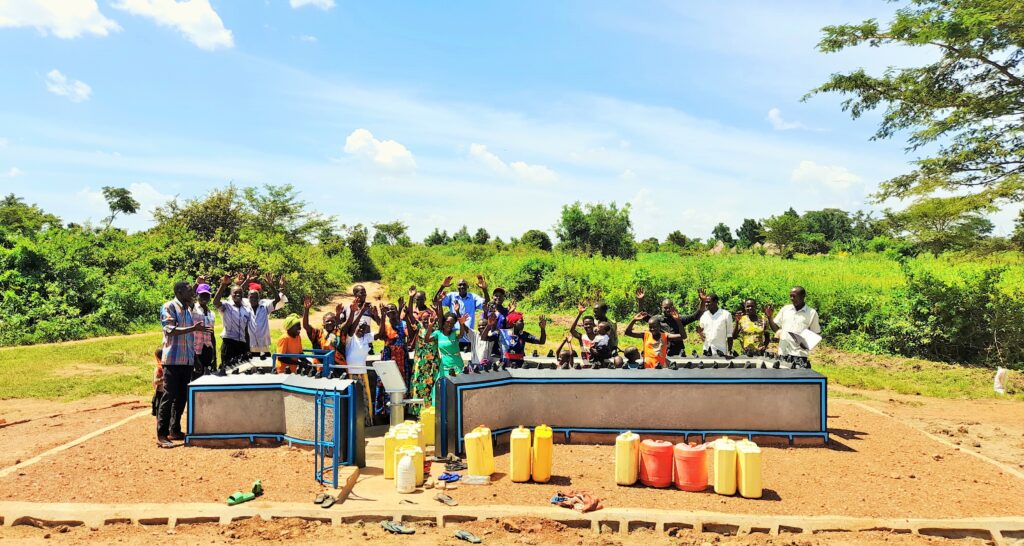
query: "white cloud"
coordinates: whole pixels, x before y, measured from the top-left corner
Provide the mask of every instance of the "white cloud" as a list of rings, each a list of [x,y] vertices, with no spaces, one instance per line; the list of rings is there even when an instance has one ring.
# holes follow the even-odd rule
[[[76,38],[84,34],[91,34],[99,36],[106,36],[112,31],[117,31],[121,29],[118,23],[101,14],[95,0],[7,0],[0,3],[0,27],[32,27],[45,36],[50,33],[60,38],[65,39]]]
[[[558,178],[556,173],[544,165],[534,165],[519,161],[507,163],[495,154],[489,151],[484,144],[472,143],[470,147],[470,155],[496,173],[506,176],[511,176],[533,182],[555,182]]]
[[[626,168],[619,176],[619,179],[623,181],[630,182],[635,181],[637,178],[635,172],[631,169]]]
[[[54,69],[47,73],[46,84],[48,91],[57,95],[66,97],[73,102],[81,102],[89,99],[92,91],[89,85],[79,80],[69,79],[58,70]]]
[[[318,38],[316,36],[310,35],[301,35],[297,38],[301,41],[309,43],[314,43],[318,42]]]
[[[815,185],[822,185],[834,191],[842,192],[862,183],[862,178],[844,167],[835,165],[821,165],[809,160],[802,160],[792,173],[790,178],[794,182]]]
[[[223,47],[230,48],[234,46],[232,31],[225,28],[221,19],[208,0],[121,0],[112,7],[137,15],[152,19],[160,25],[173,28],[184,34],[189,41],[202,49],[213,50]]]
[[[4,175],[4,176],[12,178],[23,175],[23,171],[16,167],[11,167]]]
[[[782,117],[780,108],[773,108],[768,111],[767,118],[775,130],[781,130],[779,131],[798,129],[807,129],[801,122],[793,122],[785,121]]]
[[[361,127],[352,132],[346,139],[344,151],[349,154],[363,157],[384,168],[399,170],[410,170],[415,168],[416,164],[412,154],[406,147],[394,140],[377,140],[370,131]]]
[[[175,196],[162,193],[149,183],[132,183],[127,187],[134,199],[140,203],[139,212],[134,215],[119,215],[115,221],[115,225],[131,230],[137,230],[144,229],[152,225],[152,213],[154,209],[170,201]],[[76,193],[76,202],[80,208],[78,217],[84,217],[98,222],[109,214],[109,207],[100,189],[85,188]]]
[[[332,9],[335,5],[335,0],[290,0],[290,5],[294,10],[302,7],[309,6],[315,7],[325,11]]]

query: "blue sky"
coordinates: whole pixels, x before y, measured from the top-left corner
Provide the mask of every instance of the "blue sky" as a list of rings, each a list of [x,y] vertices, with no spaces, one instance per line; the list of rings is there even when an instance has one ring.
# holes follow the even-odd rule
[[[226,184],[292,183],[314,207],[348,224],[402,219],[418,239],[437,226],[452,231],[464,224],[508,238],[532,227],[551,230],[562,204],[576,201],[632,203],[636,235],[662,238],[673,229],[705,239],[719,220],[736,229],[743,218],[828,207],[876,208],[865,200],[879,181],[908,169],[902,141],[869,142],[878,118],[873,114],[854,122],[839,110],[839,97],[799,98],[831,73],[863,66],[872,71],[927,61],[935,52],[919,49],[860,49],[827,56],[814,50],[822,26],[890,15],[895,6],[881,2],[467,2],[349,2],[342,0],[178,0],[10,0],[0,3],[0,52],[0,74],[0,191],[16,193],[71,221],[99,220],[106,212],[99,190],[103,185],[129,186],[147,210],[174,196],[190,198]],[[151,224],[148,213],[117,220],[119,226],[137,230]],[[996,214],[997,233],[1010,231],[1015,209]]]

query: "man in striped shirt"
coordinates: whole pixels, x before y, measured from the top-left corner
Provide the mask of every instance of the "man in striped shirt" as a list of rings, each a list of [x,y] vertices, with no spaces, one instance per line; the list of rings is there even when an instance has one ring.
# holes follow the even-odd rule
[[[174,447],[171,441],[184,439],[181,429],[181,419],[187,400],[187,387],[191,379],[195,357],[194,331],[209,331],[202,320],[193,322],[192,311],[194,300],[192,286],[187,282],[181,281],[174,284],[174,299],[164,304],[161,309],[160,318],[163,329],[162,362],[164,372],[163,377],[163,393],[159,405],[157,427],[157,445],[162,448]]]

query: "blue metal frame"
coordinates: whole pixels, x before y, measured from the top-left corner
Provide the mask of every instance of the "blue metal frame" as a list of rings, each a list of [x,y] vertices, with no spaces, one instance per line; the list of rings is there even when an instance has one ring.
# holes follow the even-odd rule
[[[316,401],[316,397],[322,393],[331,393],[331,396],[337,398],[334,423],[334,443],[341,435],[341,421],[337,417],[341,399],[347,399],[347,438],[344,461],[337,461],[338,450],[335,448],[335,469],[339,465],[354,465],[356,460],[355,430],[356,410],[355,405],[356,395],[356,383],[352,382],[344,391],[304,388],[281,384],[247,385],[189,385],[188,404],[190,408],[194,408],[194,392],[228,391],[282,390],[314,396],[314,405]],[[260,433],[210,434],[194,434],[194,412],[189,410],[185,445],[195,439],[247,439],[252,443],[258,438],[269,438],[296,444],[316,446],[317,442],[315,436],[312,441],[293,437],[286,434]],[[317,413],[314,414],[314,435],[316,435]],[[335,483],[337,479],[335,470]]]
[[[646,429],[628,428],[632,432],[652,434],[680,434],[684,436],[684,442],[691,435],[699,434],[704,442],[707,435],[746,435],[750,440],[754,436],[786,436],[792,444],[795,437],[820,437],[828,444],[829,436],[827,429],[827,378],[823,377],[812,379],[769,379],[765,378],[737,379],[658,378],[643,379],[563,378],[505,378],[489,381],[464,385],[455,385],[457,431],[457,445],[460,453],[464,442],[462,411],[462,391],[506,384],[537,383],[614,383],[618,384],[631,383],[678,383],[733,384],[737,383],[758,384],[782,383],[787,384],[814,384],[820,387],[820,430],[813,432],[791,431],[737,430],[687,429]],[[441,436],[441,455],[448,455],[447,411],[448,393],[447,386],[449,380],[447,376],[441,378],[438,387],[440,418],[439,428]],[[573,427],[551,427],[553,431],[565,433],[566,443],[574,432],[622,433],[628,429]],[[513,427],[492,430],[492,437],[513,431]]]

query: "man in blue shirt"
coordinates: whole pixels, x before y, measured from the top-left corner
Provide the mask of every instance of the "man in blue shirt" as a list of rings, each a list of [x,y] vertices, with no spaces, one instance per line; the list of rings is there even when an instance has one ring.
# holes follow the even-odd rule
[[[435,297],[435,301],[440,300],[441,305],[448,307],[450,311],[460,317],[464,314],[469,316],[466,325],[468,330],[474,330],[477,311],[483,308],[484,304],[490,299],[487,289],[487,285],[482,275],[477,275],[477,285],[483,292],[483,297],[468,292],[468,281],[463,278],[458,281],[456,292],[450,292],[441,297],[445,289],[451,285],[453,277],[449,275],[444,280]],[[470,352],[471,342],[467,332],[463,332],[459,342],[460,352]]]

